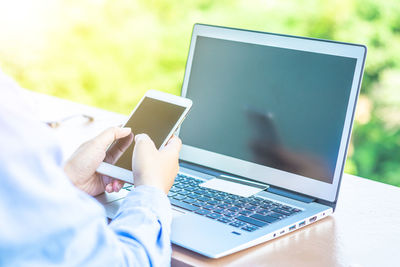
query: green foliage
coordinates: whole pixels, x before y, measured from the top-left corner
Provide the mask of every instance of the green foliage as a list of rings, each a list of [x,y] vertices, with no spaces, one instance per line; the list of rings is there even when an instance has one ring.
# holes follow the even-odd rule
[[[43,38],[45,45],[36,51],[29,45],[10,53],[10,46],[0,45],[0,65],[24,87],[123,113],[129,113],[146,90],[151,88],[179,94],[193,25],[196,22],[329,39],[366,44],[369,48],[361,95],[369,104],[365,106],[359,105],[352,139],[354,150],[350,151],[346,172],[400,186],[400,65],[400,6],[397,0],[378,1],[368,0],[343,0],[337,1],[309,0],[276,1],[246,0],[222,0],[218,1],[204,0],[183,1],[173,0],[148,0],[92,1],[62,0],[60,5],[48,11],[53,14],[47,23],[52,26]],[[26,50],[32,52],[26,56]]]

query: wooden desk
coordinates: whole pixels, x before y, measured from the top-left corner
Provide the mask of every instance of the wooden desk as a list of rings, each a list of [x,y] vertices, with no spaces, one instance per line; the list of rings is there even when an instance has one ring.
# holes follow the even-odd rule
[[[321,221],[277,239],[217,260],[210,259],[177,246],[173,246],[172,262],[173,266],[301,266],[400,266],[400,232],[400,188],[345,174],[343,179],[336,211],[333,215]],[[56,120],[70,114],[83,113],[94,116],[95,121],[89,125],[84,120],[71,121],[54,130],[64,144],[64,151],[67,156],[75,150],[80,143],[90,138],[111,125],[119,125],[126,117],[122,115],[40,94],[33,93],[32,98],[42,119]]]

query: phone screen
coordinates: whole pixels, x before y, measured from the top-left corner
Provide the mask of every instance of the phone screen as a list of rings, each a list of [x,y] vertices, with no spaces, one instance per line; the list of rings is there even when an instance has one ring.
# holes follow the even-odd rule
[[[159,149],[185,110],[185,107],[148,97],[145,97],[135,111],[126,124],[125,127],[130,127],[134,135],[145,133],[153,140],[157,149]],[[132,156],[134,145],[134,140],[132,143],[115,164],[117,166],[128,170],[132,170]],[[123,142],[131,137],[125,137],[115,142]]]

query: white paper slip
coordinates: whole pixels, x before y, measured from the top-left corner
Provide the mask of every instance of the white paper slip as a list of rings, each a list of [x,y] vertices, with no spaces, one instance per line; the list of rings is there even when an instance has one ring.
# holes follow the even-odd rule
[[[250,182],[244,181],[240,179],[228,176],[220,176],[220,177],[209,180],[199,185],[199,186],[216,190],[228,193],[245,197],[249,197],[268,188],[268,185],[266,185]]]

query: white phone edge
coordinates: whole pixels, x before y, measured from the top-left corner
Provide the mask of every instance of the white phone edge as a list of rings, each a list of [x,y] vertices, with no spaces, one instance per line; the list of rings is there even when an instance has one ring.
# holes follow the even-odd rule
[[[179,96],[173,95],[159,91],[153,90],[148,90],[142,98],[128,117],[127,121],[129,120],[143,100],[146,97],[154,98],[160,100],[185,107],[185,110],[170,132],[167,137],[164,141],[160,148],[164,147],[171,137],[179,128],[181,124],[187,115],[192,105],[192,100]],[[96,171],[99,173],[124,181],[131,184],[134,184],[134,179],[132,171],[104,162],[102,162],[99,166]]]
[[[104,162],[102,162],[99,166],[96,171],[101,174],[106,175],[125,182],[132,184],[134,184],[134,179],[132,171],[127,170],[111,164]]]

